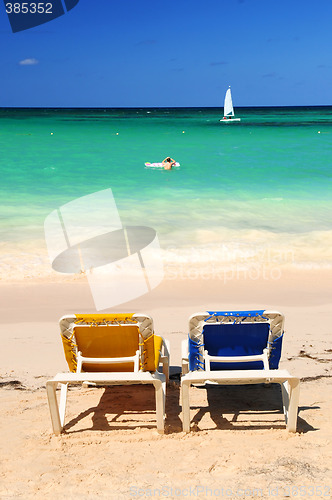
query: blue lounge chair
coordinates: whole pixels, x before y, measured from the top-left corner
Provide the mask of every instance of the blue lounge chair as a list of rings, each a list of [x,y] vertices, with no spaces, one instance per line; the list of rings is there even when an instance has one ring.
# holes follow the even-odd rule
[[[190,431],[190,413],[189,390],[191,384],[211,382],[226,385],[233,385],[268,383],[279,383],[282,388],[283,405],[287,428],[291,432],[296,432],[297,417],[299,394],[299,379],[290,375],[287,370],[278,369],[284,330],[284,316],[277,311],[247,311],[224,312],[218,311],[193,314],[189,319],[189,334],[188,339],[182,343],[182,366],[181,389],[182,395],[183,429],[186,433]]]

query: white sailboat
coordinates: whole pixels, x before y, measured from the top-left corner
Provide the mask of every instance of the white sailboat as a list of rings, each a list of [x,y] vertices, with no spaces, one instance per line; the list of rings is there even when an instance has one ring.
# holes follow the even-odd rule
[[[231,88],[229,87],[226,92],[224,104],[224,115],[223,119],[220,120],[220,122],[225,123],[238,122],[242,120],[239,118],[235,118],[234,115],[234,110],[232,100],[231,92]]]

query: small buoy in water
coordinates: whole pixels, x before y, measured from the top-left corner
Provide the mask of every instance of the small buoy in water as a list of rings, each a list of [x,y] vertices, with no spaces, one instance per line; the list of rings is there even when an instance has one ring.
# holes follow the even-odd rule
[[[119,135],[118,131],[116,134],[117,135]]]
[[[182,131],[182,133],[185,133],[185,131]]]
[[[318,131],[319,134],[322,132]]]
[[[50,135],[53,135],[53,133],[52,131]]]

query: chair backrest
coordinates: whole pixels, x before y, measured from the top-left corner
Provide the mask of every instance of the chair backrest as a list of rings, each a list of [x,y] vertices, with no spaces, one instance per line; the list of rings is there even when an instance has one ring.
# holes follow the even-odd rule
[[[269,367],[273,369],[277,368],[280,361],[284,319],[283,315],[275,311],[236,311],[218,312],[218,311],[194,314],[189,321],[189,370],[200,370],[204,369],[203,353],[205,349],[210,356],[247,356],[261,354],[266,347],[268,351]],[[252,361],[244,363],[211,362],[211,370],[258,369],[263,369],[263,361]]]
[[[77,353],[81,351],[82,357],[99,358],[113,358],[134,356],[138,349],[140,353],[140,368],[144,371],[155,371],[159,363],[162,338],[154,335],[152,318],[143,314],[80,314],[66,316],[60,318],[60,326],[65,355],[70,371],[75,372],[77,367]],[[132,362],[103,364],[83,363],[82,369],[88,371],[134,371],[134,366]]]
[[[116,325],[75,325],[73,329],[77,347],[77,351],[81,352],[83,357],[100,358],[113,358],[130,356],[134,356],[139,347],[139,329],[137,324],[120,324]],[[126,363],[104,364],[101,368],[100,364],[89,363],[87,366],[84,362],[82,366],[83,371],[112,371],[121,372],[134,370],[134,365],[131,361]]]

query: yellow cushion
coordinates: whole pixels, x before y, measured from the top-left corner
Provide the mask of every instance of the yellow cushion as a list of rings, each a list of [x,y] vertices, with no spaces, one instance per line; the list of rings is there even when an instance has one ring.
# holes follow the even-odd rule
[[[130,356],[134,356],[139,347],[139,330],[137,324],[129,325],[123,325],[75,325],[74,332],[77,346],[77,350],[81,352],[84,357],[106,358],[108,357],[112,358]],[[114,372],[127,371],[133,371],[134,367],[132,362],[130,363],[119,363],[107,365],[108,364],[87,364],[82,366],[83,370],[90,371],[110,371]]]
[[[162,345],[163,340],[162,337],[155,335],[151,335],[148,339],[144,340],[144,351],[143,349],[144,360],[143,371],[149,371],[153,372],[157,370],[159,363]]]
[[[70,371],[76,372],[77,364],[76,353],[80,351],[83,357],[107,358],[108,357],[112,358],[130,356],[134,356],[141,345],[143,353],[140,368],[144,371],[156,371],[159,365],[163,339],[159,336],[152,334],[149,338],[144,340],[140,335],[138,326],[135,320],[131,321],[133,314],[116,314],[81,314],[76,316],[75,324],[72,337],[69,338],[62,336],[65,355]],[[88,371],[107,371],[116,372],[133,371],[134,368],[133,363],[123,363],[103,364],[83,363],[82,369]]]

